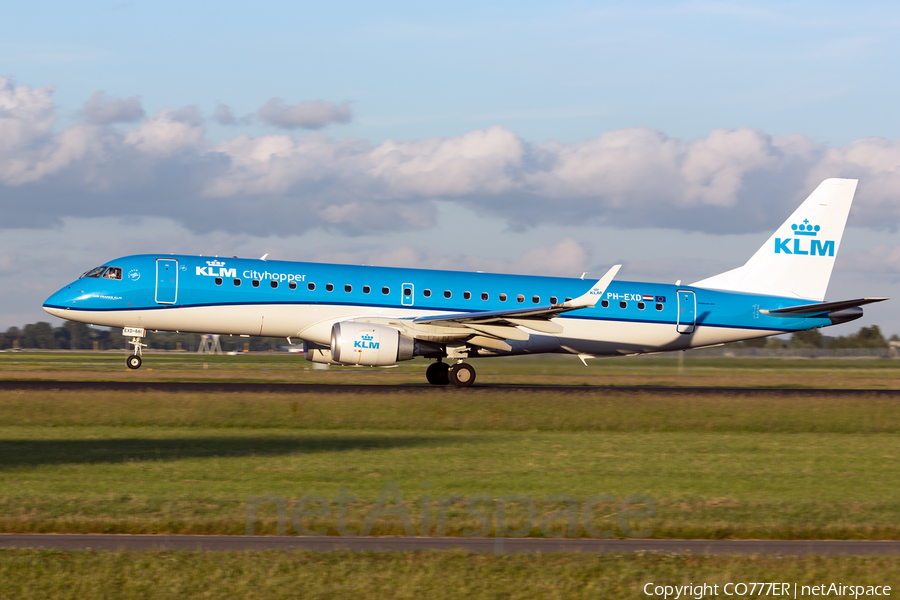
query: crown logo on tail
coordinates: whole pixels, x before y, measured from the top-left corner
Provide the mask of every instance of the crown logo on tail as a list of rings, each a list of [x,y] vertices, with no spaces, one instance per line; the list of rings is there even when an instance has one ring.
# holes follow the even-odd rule
[[[799,224],[792,224],[791,227],[795,235],[802,236],[808,236],[815,237],[820,230],[820,226],[810,224],[808,219],[804,219],[803,223]]]

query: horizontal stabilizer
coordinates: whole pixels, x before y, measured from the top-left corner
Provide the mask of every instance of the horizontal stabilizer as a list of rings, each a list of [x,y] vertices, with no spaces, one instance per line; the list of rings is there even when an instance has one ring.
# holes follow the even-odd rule
[[[798,306],[774,309],[761,309],[760,312],[767,315],[785,317],[804,318],[832,313],[862,306],[864,305],[888,300],[889,298],[877,297],[841,301],[825,302]]]

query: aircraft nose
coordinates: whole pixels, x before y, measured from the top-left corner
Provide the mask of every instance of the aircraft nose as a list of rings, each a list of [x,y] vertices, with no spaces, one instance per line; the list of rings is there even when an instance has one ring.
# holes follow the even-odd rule
[[[63,314],[66,310],[66,305],[71,303],[79,293],[70,285],[59,290],[46,299],[42,307],[45,312],[58,317],[63,317]]]

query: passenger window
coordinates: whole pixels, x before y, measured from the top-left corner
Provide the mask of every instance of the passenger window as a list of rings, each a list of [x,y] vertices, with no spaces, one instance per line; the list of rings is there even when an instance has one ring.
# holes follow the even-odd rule
[[[464,299],[468,300],[469,299],[471,298],[471,293],[467,291],[465,291],[463,295]]]
[[[372,291],[371,290],[370,286],[366,285],[364,286],[363,287],[363,292],[364,294],[368,294]]]
[[[309,291],[313,291],[317,288],[316,287],[315,283],[311,282],[307,285]]]
[[[222,285],[223,281],[224,280],[220,277],[216,277],[215,279],[215,283],[217,286]]]
[[[430,297],[431,295],[431,290],[429,289],[424,289],[423,292],[424,297]]]
[[[572,301],[572,298],[571,297],[567,297],[566,296],[565,301],[568,302]]]
[[[349,293],[352,292],[352,285],[345,285],[344,288],[345,292]]]
[[[270,283],[270,285],[272,289],[276,289],[278,286],[278,281],[274,280],[273,279]]]
[[[557,304],[558,302],[558,298],[554,296],[551,296],[550,299],[550,303],[553,304]]]
[[[638,302],[637,306],[639,310],[644,310],[645,308],[645,303],[643,302]]]
[[[608,300],[602,300],[601,302],[601,306],[604,308],[608,308],[609,307],[609,303]]]
[[[235,287],[240,287],[241,283],[241,279],[234,279],[233,282]]]
[[[451,291],[447,290],[445,290],[444,293],[444,297],[448,299],[451,298]]]
[[[120,280],[122,279],[122,269],[115,267],[111,267],[103,274],[103,278],[107,279]]]
[[[656,306],[656,310],[658,311],[662,311],[663,309],[663,304],[661,303],[657,303]]]
[[[260,284],[259,280],[254,280],[256,279],[252,280],[252,285],[254,288],[258,288]]]
[[[524,302],[524,296],[522,295],[518,295],[517,298],[517,302],[522,303]]]
[[[538,296],[533,296],[532,300],[534,304],[539,304],[540,302],[540,297]]]
[[[383,295],[389,295],[390,293],[390,288],[388,287],[383,287],[382,290]]]
[[[289,287],[292,291],[293,290],[297,288],[297,285],[295,281],[291,281],[290,283],[289,281]]]
[[[333,284],[329,283],[327,284],[326,285],[326,291],[330,292],[333,291],[334,287]]]
[[[407,287],[403,289],[403,294],[408,297],[412,295],[412,289],[408,287]]]
[[[481,298],[483,301],[487,301],[489,298],[489,297],[488,293],[481,292]]]
[[[507,301],[507,295],[502,293],[500,294],[499,295],[499,299],[502,303],[503,302]]]
[[[621,301],[619,304],[620,308],[624,309],[627,308],[627,302],[625,301]]]

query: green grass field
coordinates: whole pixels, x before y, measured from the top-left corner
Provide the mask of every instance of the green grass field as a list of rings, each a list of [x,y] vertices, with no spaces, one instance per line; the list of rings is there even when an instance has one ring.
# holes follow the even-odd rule
[[[665,396],[624,391],[597,397],[549,392],[483,392],[475,394],[424,389],[389,395],[169,394],[150,392],[121,395],[105,392],[5,392],[0,400],[0,527],[6,532],[244,533],[247,496],[273,494],[284,498],[288,508],[301,496],[315,493],[332,499],[343,487],[360,499],[350,504],[348,524],[359,530],[386,481],[397,482],[419,534],[422,495],[431,495],[431,534],[435,533],[438,496],[523,494],[533,499],[541,516],[561,507],[545,497],[565,493],[582,502],[594,494],[648,495],[656,502],[656,517],[638,521],[634,528],[652,527],[654,537],[900,539],[898,487],[900,408],[894,401],[871,397],[789,398]],[[447,534],[459,535],[478,524],[463,504],[453,504],[448,511]],[[275,506],[260,507],[257,532],[275,534]],[[375,524],[374,534],[403,533],[399,517],[384,517]],[[595,515],[597,529],[615,529],[614,509],[600,506]],[[337,534],[334,516],[307,522]],[[513,504],[510,523],[524,524],[524,508]]]
[[[254,599],[315,598],[472,598],[550,599],[649,598],[642,591],[644,584],[679,585],[705,583],[718,586],[719,597],[726,597],[722,587],[729,582],[786,582],[800,586],[836,582],[857,585],[892,585],[895,592],[900,572],[900,563],[895,558],[859,557],[813,557],[791,558],[763,557],[711,557],[680,555],[614,556],[566,554],[497,556],[460,553],[341,553],[279,552],[198,554],[182,552],[53,552],[0,550],[0,599],[42,598],[71,599],[242,598]]]
[[[246,530],[248,497],[266,494],[282,497],[289,512],[299,497],[314,493],[332,500],[342,488],[359,499],[348,504],[347,528],[361,530],[387,482],[396,482],[416,534],[422,534],[423,496],[427,496],[428,535],[438,535],[439,496],[486,494],[475,506],[493,520],[495,497],[518,493],[534,499],[539,519],[566,506],[548,495],[571,495],[579,504],[595,494],[650,496],[657,514],[625,519],[631,529],[652,529],[654,538],[900,539],[900,468],[900,402],[871,395],[668,395],[626,389],[636,385],[897,388],[898,368],[891,360],[785,361],[686,358],[684,375],[671,357],[594,361],[588,369],[573,359],[480,361],[479,380],[496,383],[618,385],[624,389],[596,394],[490,389],[455,390],[412,386],[399,392],[313,394],[0,391],[0,532],[216,533],[242,535]],[[773,581],[891,585],[898,582],[896,558],[710,557],[684,555],[552,555],[490,556],[461,553],[308,553],[49,552],[0,550],[0,598],[343,597],[639,598],[643,583],[675,585],[692,582]],[[424,363],[414,362],[395,369],[336,369],[313,371],[297,356],[196,357],[173,354],[149,355],[141,372],[127,372],[119,354],[16,353],[0,355],[0,378],[50,379],[274,381],[332,383],[421,383]],[[445,533],[459,537],[482,526],[463,503],[448,504]],[[602,501],[590,513],[592,527],[622,536],[614,504]],[[255,533],[273,535],[277,530],[277,507],[266,503],[256,509]],[[329,516],[303,518],[303,526],[338,535],[334,501]],[[370,534],[404,535],[398,516],[381,516]],[[531,525],[522,504],[508,505],[508,526]],[[582,515],[574,535],[587,536]],[[541,526],[532,526],[527,535],[543,536]],[[566,519],[555,519],[550,529],[559,531]]]

